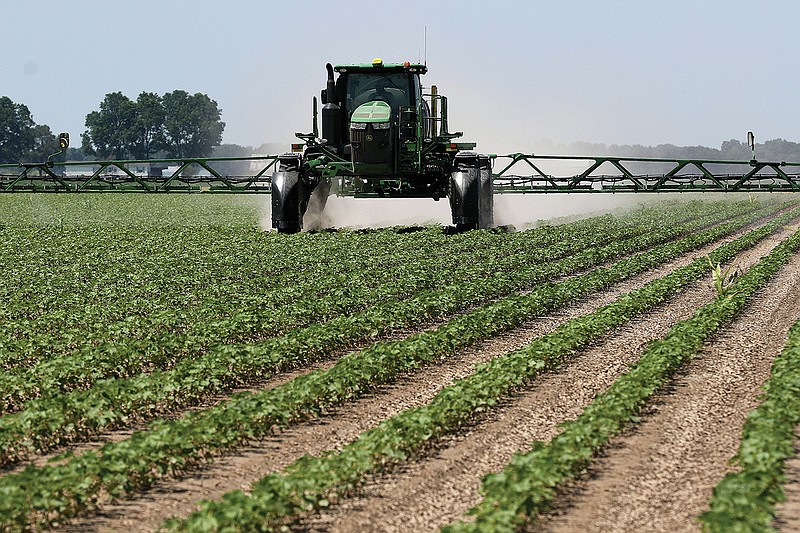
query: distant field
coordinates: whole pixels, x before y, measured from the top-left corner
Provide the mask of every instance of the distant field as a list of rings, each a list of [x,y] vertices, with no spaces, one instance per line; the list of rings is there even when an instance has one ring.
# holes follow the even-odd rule
[[[564,219],[521,231],[485,230],[453,235],[435,217],[387,228],[284,235],[269,231],[268,197],[209,195],[0,195],[0,530],[51,529],[73,531],[225,530],[358,531],[585,531],[700,530],[699,515],[710,530],[725,531],[734,526],[798,530],[800,473],[793,434],[800,419],[795,385],[800,381],[800,198],[775,194],[741,199],[702,196],[634,202],[625,211]]]
[[[68,226],[151,225],[175,225],[184,226],[196,224],[227,225],[253,225],[258,223],[264,207],[268,208],[269,196],[239,196],[194,194],[190,195],[160,195],[92,193],[79,194],[37,194],[15,193],[11,194],[0,194],[0,223],[8,225],[64,225]]]

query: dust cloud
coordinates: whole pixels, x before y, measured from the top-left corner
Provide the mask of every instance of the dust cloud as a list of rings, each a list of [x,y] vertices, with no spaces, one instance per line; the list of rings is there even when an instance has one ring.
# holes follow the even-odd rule
[[[323,193],[318,186],[313,192],[309,200],[306,212],[303,219],[303,225],[306,231],[315,231],[326,229],[333,226],[334,222],[330,210],[326,210],[327,198],[323,197],[323,194],[327,194],[327,190]]]
[[[304,218],[303,231],[310,231],[326,229],[361,228],[374,228],[407,225],[424,225],[433,224],[446,225],[451,222],[449,204],[446,199],[437,202],[431,199],[390,199],[358,198],[330,196],[322,212],[310,202],[309,209]],[[271,230],[271,206],[269,197],[265,197],[260,212],[260,227],[264,230]]]
[[[540,225],[547,221],[551,222],[566,219],[584,218],[614,211],[623,211],[639,208],[659,202],[672,201],[679,195],[667,194],[652,195],[632,194],[563,194],[554,193],[550,194],[506,195],[495,195],[494,217],[496,225],[511,225],[520,230]]]
[[[614,211],[621,211],[643,207],[654,203],[674,201],[678,199],[689,200],[690,196],[678,194],[555,194],[495,195],[495,225],[512,225],[519,230],[537,226],[547,221],[556,222],[591,216]],[[452,223],[448,199],[437,201],[430,199],[393,199],[357,198],[330,196],[323,211],[310,207],[304,219],[304,231],[351,228],[373,228],[412,225],[448,225]],[[260,227],[265,230],[271,230],[270,202],[268,196],[262,203]]]

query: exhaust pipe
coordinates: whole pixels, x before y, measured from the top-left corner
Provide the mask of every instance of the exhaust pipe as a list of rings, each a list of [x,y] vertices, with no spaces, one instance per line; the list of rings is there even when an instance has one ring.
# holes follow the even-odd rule
[[[328,77],[327,76],[326,99],[325,104],[332,103],[336,103],[335,97],[336,93],[333,67],[331,63],[327,63],[326,66]]]
[[[340,107],[336,102],[336,89],[333,66],[329,63],[326,66],[328,75],[327,82],[327,87],[325,93],[325,102],[322,111],[322,137],[327,141],[327,145],[335,151],[339,152],[341,141],[341,132],[342,128],[341,121],[341,111]]]

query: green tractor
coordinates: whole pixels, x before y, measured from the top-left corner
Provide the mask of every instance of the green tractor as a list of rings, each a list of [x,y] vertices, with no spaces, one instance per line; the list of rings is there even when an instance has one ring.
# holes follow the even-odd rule
[[[322,108],[322,130],[319,136],[317,101],[314,97],[313,132],[296,134],[304,143],[292,145],[292,153],[280,155],[278,168],[271,177],[272,226],[280,232],[295,233],[302,229],[304,215],[308,209],[323,210],[328,196],[333,193],[361,197],[410,198],[449,198],[453,223],[460,231],[493,226],[493,190],[490,158],[473,151],[476,143],[455,141],[462,133],[448,131],[447,100],[433,85],[429,93],[423,91],[420,76],[428,71],[423,64],[389,64],[376,58],[371,64],[327,65],[327,87],[321,92]]]

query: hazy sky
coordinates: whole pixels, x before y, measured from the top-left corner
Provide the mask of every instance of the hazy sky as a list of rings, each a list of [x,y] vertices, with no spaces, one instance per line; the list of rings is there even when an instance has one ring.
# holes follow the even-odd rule
[[[391,62],[422,59],[424,29],[427,25],[427,85],[436,84],[449,99],[451,129],[462,131],[485,152],[533,151],[544,137],[559,143],[578,141],[612,144],[661,144],[720,146],[721,142],[754,131],[758,141],[776,138],[800,141],[800,112],[797,95],[800,84],[800,38],[797,33],[800,5],[796,0],[728,1],[422,1],[130,0],[25,1],[3,0],[0,40],[0,94],[28,106],[36,122],[72,134],[75,143],[85,128],[84,119],[111,92],[120,91],[133,99],[143,90],[161,94],[178,89],[205,93],[218,102],[226,125],[223,142],[257,146],[264,142],[292,143],[295,132],[311,130],[311,100],[325,85],[325,63],[369,62],[375,56]]]

